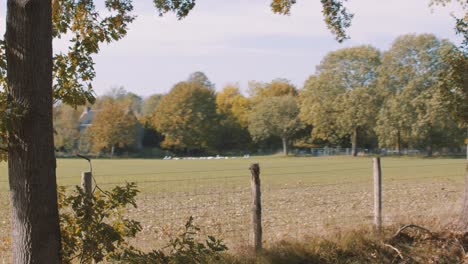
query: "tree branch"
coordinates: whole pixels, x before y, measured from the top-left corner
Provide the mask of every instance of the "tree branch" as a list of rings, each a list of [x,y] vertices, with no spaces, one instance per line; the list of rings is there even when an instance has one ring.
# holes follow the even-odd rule
[[[389,244],[383,244],[383,245],[392,249],[397,253],[401,260],[404,260],[404,258],[400,250],[399,250],[395,247]]]
[[[394,238],[398,237],[401,233],[403,231],[406,229],[411,228],[416,228],[421,230],[427,233],[432,237],[433,235],[431,231],[423,227],[413,224],[409,224],[402,226],[395,234],[393,237]]]

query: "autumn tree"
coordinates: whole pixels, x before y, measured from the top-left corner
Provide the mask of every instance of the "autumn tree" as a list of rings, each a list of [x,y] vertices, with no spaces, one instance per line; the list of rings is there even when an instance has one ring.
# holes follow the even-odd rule
[[[151,116],[159,104],[164,95],[160,94],[153,94],[144,100],[142,106],[142,113],[143,117],[148,118]]]
[[[187,82],[193,82],[210,89],[215,89],[215,86],[209,79],[206,75],[205,73],[198,71],[191,74],[190,75],[187,80]]]
[[[290,95],[285,96],[277,96],[264,99],[257,105],[253,109],[249,117],[249,131],[254,139],[257,140],[265,139],[269,137],[274,136],[281,138],[284,156],[288,154],[288,146],[289,142],[296,132],[303,128],[299,118],[299,106],[296,98]]]
[[[140,123],[143,127],[142,144],[143,148],[154,148],[159,147],[164,139],[163,135],[154,128],[151,123],[153,118],[153,115],[157,107],[161,101],[164,95],[160,94],[154,94],[143,100],[141,117],[139,119]]]
[[[63,104],[59,104],[53,107],[53,113],[54,121],[53,119],[54,129],[54,141],[56,149],[59,149],[63,151],[69,152],[76,149],[78,142],[80,138],[80,130],[79,126],[80,118],[82,111],[82,107],[76,109],[68,105]]]
[[[301,117],[307,123],[313,126],[312,137],[330,141],[335,141],[339,138],[347,135],[351,135],[352,152],[353,156],[357,155],[358,141],[359,134],[365,131],[372,132],[377,112],[377,107],[381,98],[380,92],[376,89],[377,69],[380,64],[380,51],[370,46],[360,46],[338,50],[328,53],[318,66],[316,75],[309,78],[301,92]]]
[[[139,117],[142,113],[142,107],[143,99],[139,96],[134,93],[128,91],[123,87],[114,87],[109,90],[103,95],[99,97],[94,104],[94,109],[99,109],[103,107],[108,101],[118,101],[124,105],[133,112],[135,116]]]
[[[215,135],[218,122],[218,116],[216,112],[216,100],[214,91],[210,88],[204,86],[197,82],[180,82],[174,86],[168,94],[164,96],[153,114],[151,123],[155,129],[164,135],[163,147],[172,148],[185,151],[190,153],[196,150],[206,150],[212,147],[212,140]]]
[[[217,134],[218,141],[216,145],[218,151],[226,152],[228,150],[245,150],[251,142],[251,138],[247,129],[248,123],[248,118],[250,111],[250,100],[242,95],[238,87],[233,85],[227,85],[222,91],[216,94],[216,101],[217,111],[220,121],[220,125]]]
[[[238,87],[231,85],[227,85],[223,90],[216,95],[216,101],[218,112],[224,115],[229,119],[233,119],[242,127],[246,128],[248,125],[248,118],[249,112],[251,108],[251,104],[250,100],[242,95]]]
[[[129,107],[124,102],[113,99],[115,100],[108,100],[103,104],[101,108],[97,113],[92,123],[87,132],[90,136],[93,151],[98,153],[105,150],[109,151],[111,156],[113,156],[115,148],[131,147],[135,144],[137,136],[137,119]]]
[[[269,97],[286,96],[295,96],[299,93],[296,88],[290,81],[286,79],[279,78],[275,79],[268,83],[264,83],[260,82],[252,81],[249,82],[249,90],[250,96],[254,104],[258,103],[264,99]]]

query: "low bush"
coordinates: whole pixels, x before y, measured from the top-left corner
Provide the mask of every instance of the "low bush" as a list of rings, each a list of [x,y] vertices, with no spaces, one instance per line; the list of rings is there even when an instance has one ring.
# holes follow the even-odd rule
[[[125,209],[129,206],[137,207],[135,198],[139,192],[135,183],[128,183],[123,187],[117,186],[110,191],[104,191],[100,189],[90,195],[86,194],[78,185],[72,194],[67,195],[63,187],[59,187],[59,201],[62,242],[63,263],[98,263],[103,261],[119,263],[128,263],[143,264],[147,263],[166,264],[194,264],[221,261],[221,253],[228,249],[222,241],[210,236],[203,242],[199,242],[195,238],[200,229],[194,224],[192,216],[188,220],[182,233],[176,237],[171,239],[169,244],[164,248],[145,253],[129,245],[126,239],[136,236],[141,229],[140,222],[125,218]]]

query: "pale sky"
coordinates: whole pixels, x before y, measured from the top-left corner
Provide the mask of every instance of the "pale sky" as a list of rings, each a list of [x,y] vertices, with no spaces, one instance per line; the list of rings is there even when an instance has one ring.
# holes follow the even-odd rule
[[[97,76],[93,84],[98,95],[104,93],[112,87],[123,86],[128,90],[143,96],[168,92],[174,84],[187,78],[189,74],[195,71],[203,71],[220,91],[227,83],[238,83],[244,91],[247,87],[248,80],[253,80],[266,82],[276,78],[285,78],[301,88],[307,77],[315,72],[315,67],[327,52],[346,47],[364,44],[370,44],[382,50],[386,50],[397,36],[409,33],[432,33],[441,38],[446,38],[459,45],[462,39],[454,34],[454,21],[449,13],[462,14],[461,6],[455,4],[445,7],[428,8],[429,0],[350,0],[347,4],[348,9],[355,14],[349,33],[352,38],[341,44],[336,42],[333,35],[327,30],[322,18],[320,0],[300,0],[293,8],[290,16],[275,15],[270,10],[270,0],[198,0],[195,8],[188,17],[180,21],[171,14],[159,18],[151,0],[134,0],[134,14],[138,16],[130,27],[128,34],[124,39],[109,45],[103,45],[99,54],[95,56]],[[0,0],[0,34],[3,35],[5,28],[6,0]],[[67,45],[62,41],[54,41],[54,48],[58,49]]]

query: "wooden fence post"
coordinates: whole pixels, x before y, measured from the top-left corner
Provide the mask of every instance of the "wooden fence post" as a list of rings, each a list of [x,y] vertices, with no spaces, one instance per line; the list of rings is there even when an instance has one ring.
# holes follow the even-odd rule
[[[377,158],[373,158],[373,167],[374,189],[374,223],[375,227],[378,232],[381,232],[382,226],[382,173],[381,168],[380,157],[375,157]]]
[[[255,163],[250,166],[251,176],[251,182],[252,204],[252,215],[253,233],[253,237],[254,247],[257,252],[262,250],[262,228],[261,217],[262,213],[261,204],[261,200],[260,169],[259,164]]]
[[[92,173],[90,172],[84,172],[82,173],[81,186],[84,191],[88,196],[92,196]]]
[[[92,191],[92,172],[82,172],[81,185],[82,188],[86,195],[90,198],[91,198],[93,194]],[[96,263],[93,258],[89,263],[90,264],[96,264]],[[88,248],[88,250],[90,250],[88,245],[84,245],[82,246]],[[86,233],[84,232],[83,231],[83,236],[86,237]]]

